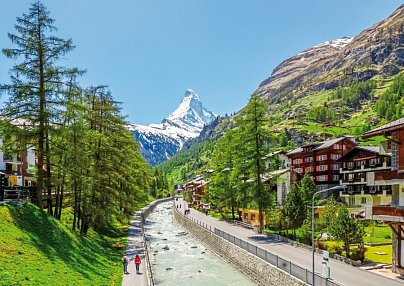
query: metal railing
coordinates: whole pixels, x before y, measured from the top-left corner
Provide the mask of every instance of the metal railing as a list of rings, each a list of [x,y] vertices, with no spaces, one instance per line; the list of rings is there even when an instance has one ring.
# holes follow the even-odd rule
[[[312,271],[289,260],[281,257],[273,253],[256,246],[250,243],[232,235],[225,232],[217,228],[213,228],[209,225],[203,222],[192,217],[184,216],[185,218],[215,234],[224,239],[235,245],[264,260],[274,266],[282,270],[300,280],[310,285],[313,285],[312,280]],[[315,285],[320,286],[344,286],[344,285],[332,279],[326,278],[315,272]],[[174,207],[175,211],[182,215],[183,214]]]
[[[281,257],[275,254],[263,249],[243,240],[225,232],[219,229],[215,228],[214,231],[215,234],[256,256],[262,259],[276,267],[301,280],[310,285],[312,285],[312,271],[291,261]],[[331,279],[326,278],[322,276],[318,273],[315,273],[315,285],[324,286],[341,286],[343,285]]]
[[[142,225],[142,234],[143,244],[145,252],[146,267],[146,271],[148,280],[148,284],[149,286],[153,286],[156,285],[154,280],[154,276],[150,258],[149,253],[149,247],[147,242],[146,239],[144,231],[143,224]]]

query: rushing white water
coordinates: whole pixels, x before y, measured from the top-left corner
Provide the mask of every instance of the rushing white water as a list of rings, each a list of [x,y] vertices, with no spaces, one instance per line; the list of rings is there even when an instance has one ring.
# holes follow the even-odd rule
[[[244,286],[255,285],[249,280],[235,269],[206,248],[196,240],[183,228],[173,220],[171,212],[172,208],[172,201],[158,205],[153,213],[150,214],[145,223],[145,229],[146,237],[150,245],[151,251],[150,255],[152,260],[154,277],[157,285],[188,286],[226,285],[239,286]]]

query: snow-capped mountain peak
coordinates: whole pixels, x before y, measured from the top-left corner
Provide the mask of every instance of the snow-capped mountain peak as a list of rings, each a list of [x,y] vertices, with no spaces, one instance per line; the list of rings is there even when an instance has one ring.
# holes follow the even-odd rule
[[[214,120],[217,116],[217,115],[209,111],[203,106],[201,101],[198,95],[191,89],[186,89],[185,95],[182,99],[180,104],[177,109],[166,118],[162,123],[169,121],[187,130],[192,131],[196,129],[199,135],[200,130],[205,124],[210,122]]]
[[[195,138],[199,135],[205,124],[212,122],[218,116],[204,107],[198,95],[192,89],[187,89],[177,109],[166,118],[162,120],[161,124],[140,125],[134,124],[127,127],[135,135],[135,139],[141,144],[141,153],[150,164],[155,165],[160,163],[168,159],[181,149],[185,141],[191,138]]]

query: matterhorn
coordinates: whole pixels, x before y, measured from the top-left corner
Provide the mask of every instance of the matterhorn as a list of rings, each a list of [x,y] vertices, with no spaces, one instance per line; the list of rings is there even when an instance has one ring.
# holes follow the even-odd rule
[[[146,160],[150,165],[154,166],[167,160],[177,153],[183,146],[185,142],[189,139],[197,137],[200,133],[204,126],[213,121],[218,116],[204,107],[198,95],[192,90],[188,88],[180,104],[177,109],[166,118],[164,118],[160,124],[141,125],[135,124],[126,126],[135,135],[135,140],[140,143],[140,151]]]

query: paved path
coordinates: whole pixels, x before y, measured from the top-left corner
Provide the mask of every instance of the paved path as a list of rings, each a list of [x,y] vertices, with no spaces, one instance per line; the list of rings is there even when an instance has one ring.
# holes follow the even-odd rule
[[[140,211],[135,214],[134,219],[130,222],[128,239],[128,243],[126,253],[130,260],[128,267],[129,274],[124,274],[122,285],[125,286],[148,286],[145,265],[145,253],[143,243],[142,229],[141,220],[141,213]],[[134,262],[134,258],[137,253],[140,257],[142,262],[140,265],[140,274],[136,274],[136,271]],[[122,273],[123,271],[123,265],[122,267]]]
[[[191,208],[189,216],[202,222],[213,230],[215,227],[221,230],[248,242],[252,244],[296,263],[301,266],[311,270],[312,266],[312,252],[305,249],[293,246],[283,242],[271,239],[264,235],[257,234],[252,230],[248,229],[221,221],[201,213]],[[369,286],[404,286],[404,281],[400,280],[395,280],[351,266],[342,262],[331,259],[330,262],[331,274],[331,278],[347,286],[360,286],[364,285]],[[322,255],[316,254],[315,262],[316,272],[322,273]],[[187,207],[180,197],[177,202],[183,204],[180,211]]]

